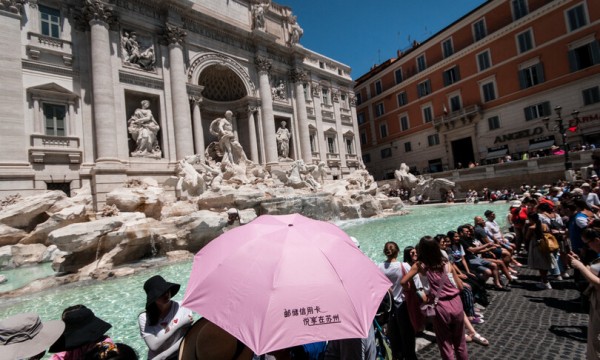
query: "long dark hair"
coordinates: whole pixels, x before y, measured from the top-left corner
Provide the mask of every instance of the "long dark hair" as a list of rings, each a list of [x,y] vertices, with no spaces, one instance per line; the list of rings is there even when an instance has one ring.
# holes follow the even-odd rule
[[[413,264],[412,256],[410,254],[411,251],[415,249],[416,248],[412,246],[408,246],[404,248],[403,253],[403,261],[411,265]]]
[[[397,243],[393,241],[389,241],[384,244],[383,252],[385,255],[385,251],[388,245],[390,245],[390,244],[394,246],[397,253],[399,253],[399,247]]]
[[[153,302],[146,307],[146,314],[148,322],[150,326],[154,326],[158,324],[161,311],[158,307],[155,302]]]
[[[535,231],[536,239],[541,239],[543,236],[543,229],[541,221],[537,213],[530,213],[529,212],[528,217],[531,222],[535,224]]]
[[[418,255],[418,259],[430,269],[440,271],[443,267],[445,263],[444,259],[442,256],[439,245],[431,236],[425,236],[421,238],[417,247]]]

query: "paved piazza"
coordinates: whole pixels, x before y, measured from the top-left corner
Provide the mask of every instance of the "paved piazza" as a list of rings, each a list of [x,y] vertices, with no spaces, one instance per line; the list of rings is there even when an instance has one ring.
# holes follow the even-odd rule
[[[553,290],[539,290],[534,286],[539,280],[537,272],[524,267],[519,273],[519,282],[512,286],[512,292],[488,291],[492,302],[484,312],[485,324],[475,325],[475,329],[491,343],[487,348],[474,343],[468,343],[469,359],[486,359],[585,359],[588,316],[587,311],[582,309],[579,300],[579,294],[572,279],[560,281],[552,281]],[[420,360],[439,359],[440,355],[433,336],[429,339],[434,342],[422,348],[417,354]]]

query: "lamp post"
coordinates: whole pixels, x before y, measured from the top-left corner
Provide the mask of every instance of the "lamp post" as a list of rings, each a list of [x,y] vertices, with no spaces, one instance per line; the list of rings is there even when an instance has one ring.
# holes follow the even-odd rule
[[[578,117],[579,111],[574,109],[571,114],[573,118],[574,124],[572,122],[568,122],[569,126],[565,126],[562,116],[561,117],[562,107],[557,105],[554,109],[557,116],[557,118],[553,120],[556,124],[551,130],[549,126],[550,118],[546,117],[542,120],[547,130],[557,131],[561,134],[562,140],[562,145],[564,153],[564,164],[565,170],[569,170],[573,167],[569,157],[569,147],[567,141],[567,129],[572,126],[576,126],[580,122]]]

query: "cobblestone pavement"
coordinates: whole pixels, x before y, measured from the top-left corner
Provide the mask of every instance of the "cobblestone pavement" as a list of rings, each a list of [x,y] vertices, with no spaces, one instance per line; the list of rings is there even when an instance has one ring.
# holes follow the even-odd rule
[[[491,303],[483,313],[485,322],[475,326],[476,331],[489,340],[490,345],[486,347],[473,343],[468,343],[469,359],[545,359],[585,359],[588,317],[587,310],[583,309],[579,300],[579,294],[572,279],[560,281],[551,281],[553,290],[539,290],[534,286],[539,280],[537,272],[523,267],[519,272],[519,281],[512,286],[512,292],[487,291],[491,296]],[[417,354],[420,360],[441,358],[433,336],[424,335],[432,342],[419,350]]]

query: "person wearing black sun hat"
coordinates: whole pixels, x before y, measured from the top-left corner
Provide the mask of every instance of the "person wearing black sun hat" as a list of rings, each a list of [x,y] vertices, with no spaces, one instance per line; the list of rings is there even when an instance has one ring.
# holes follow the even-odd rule
[[[97,317],[92,310],[83,305],[75,305],[67,308],[63,311],[62,318],[65,324],[65,328],[63,333],[53,345],[49,348],[49,352],[55,353],[50,360],[61,360],[80,359],[92,348],[98,343],[103,342],[113,342],[105,333],[112,327],[112,325]]]
[[[193,321],[192,312],[188,309],[181,307],[179,303],[170,299],[180,290],[180,285],[168,282],[158,274],[148,279],[144,284],[144,289],[146,293],[146,311],[140,314],[138,319],[141,335],[149,349],[148,354],[148,359],[162,360],[163,359],[176,359],[178,355],[178,351],[180,343],[183,337]]]

